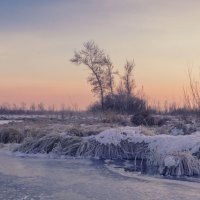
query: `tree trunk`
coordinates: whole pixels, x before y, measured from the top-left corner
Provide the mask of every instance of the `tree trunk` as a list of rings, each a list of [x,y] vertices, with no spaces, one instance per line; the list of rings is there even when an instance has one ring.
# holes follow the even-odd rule
[[[101,91],[101,107],[103,112],[105,108],[104,107],[104,94],[102,88]]]

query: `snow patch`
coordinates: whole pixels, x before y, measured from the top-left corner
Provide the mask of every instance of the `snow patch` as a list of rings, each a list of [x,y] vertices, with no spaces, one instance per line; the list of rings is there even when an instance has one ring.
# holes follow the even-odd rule
[[[197,153],[195,152],[199,151],[200,145],[200,132],[196,132],[190,135],[176,135],[178,136],[170,135],[148,135],[146,130],[144,128],[140,127],[123,127],[121,128],[114,128],[106,130],[95,136],[91,136],[97,141],[102,144],[106,145],[107,144],[120,145],[121,141],[127,140],[128,141],[132,143],[143,143],[141,142],[147,143],[151,151],[155,152],[155,151],[162,155],[169,154],[176,152],[189,151],[192,153]]]

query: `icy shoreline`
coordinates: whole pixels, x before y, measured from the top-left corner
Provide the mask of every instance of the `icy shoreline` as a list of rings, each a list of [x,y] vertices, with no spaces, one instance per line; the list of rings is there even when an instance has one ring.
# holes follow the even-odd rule
[[[39,153],[46,154],[54,154],[58,156],[65,156],[94,158],[105,159],[121,159],[134,160],[135,169],[144,173],[149,173],[174,176],[193,176],[200,175],[200,132],[196,132],[190,135],[180,135],[176,136],[170,135],[154,135],[149,129],[141,127],[123,127],[119,128],[115,128],[109,129],[98,134],[86,137],[70,136],[64,133],[60,134],[49,134],[39,138],[29,138],[21,145],[14,150],[17,151],[29,154],[35,154]]]

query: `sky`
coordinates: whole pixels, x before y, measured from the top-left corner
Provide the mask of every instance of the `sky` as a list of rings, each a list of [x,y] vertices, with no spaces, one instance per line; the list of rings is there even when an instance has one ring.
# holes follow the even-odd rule
[[[199,10],[200,6],[200,1],[196,0],[122,0],[18,0],[0,0],[0,105],[6,102],[11,104],[24,102],[28,104],[43,102],[47,105],[55,104],[57,106],[75,107],[83,109],[96,100],[90,90],[91,89],[86,80],[89,72],[86,67],[73,65],[69,60],[73,57],[73,52],[80,49],[83,43],[89,40],[93,40],[110,55],[114,65],[122,74],[125,61],[134,59],[136,64],[134,74],[136,85],[136,90],[143,88],[146,95],[151,102],[163,101],[167,100],[170,102],[175,101],[180,103],[182,100],[183,86],[187,85],[188,81],[187,71],[188,67],[193,68],[194,76],[199,71],[200,59],[200,14]]]

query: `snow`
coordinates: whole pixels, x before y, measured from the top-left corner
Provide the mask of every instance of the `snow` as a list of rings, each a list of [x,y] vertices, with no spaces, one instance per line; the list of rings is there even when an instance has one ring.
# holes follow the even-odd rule
[[[125,157],[135,159],[135,168],[137,164],[137,159],[141,160],[141,167],[145,158],[150,169],[154,169],[156,167],[156,172],[165,175],[180,176],[184,175],[188,176],[199,175],[200,173],[200,160],[193,155],[200,152],[200,132],[197,132],[190,135],[176,135],[178,136],[170,135],[148,135],[146,130],[141,127],[126,127],[118,129],[113,128],[102,132],[93,138],[99,143],[109,147],[109,149],[115,149],[114,151],[119,152],[125,152]],[[148,144],[147,148],[144,144]],[[129,143],[124,144],[125,141]],[[112,147],[113,144],[116,147]],[[105,150],[100,150],[103,152]],[[115,148],[118,147],[118,149]]]
[[[23,120],[0,120],[0,125],[8,124],[12,122],[23,122]]]
[[[168,167],[178,166],[178,160],[174,158],[176,157],[171,156],[166,156],[166,158],[164,160],[164,165]]]
[[[171,129],[171,135],[177,136],[178,135],[184,135],[184,134],[183,130],[177,128],[177,127],[173,127],[175,128]]]
[[[120,141],[126,140],[133,143],[141,143],[143,142],[148,144],[150,149],[153,151],[157,151],[161,154],[168,154],[176,152],[189,151],[190,151],[195,154],[198,150],[199,152],[200,144],[200,132],[196,132],[190,135],[176,135],[178,136],[170,135],[153,135],[155,136],[149,135],[145,135],[145,133],[147,133],[144,128],[140,127],[124,127],[120,128],[113,128],[102,132],[96,136],[95,137],[96,140],[102,144],[109,144],[120,145]]]
[[[96,136],[95,137],[96,141],[97,141],[102,144],[109,144],[120,145],[120,142],[123,140],[129,139],[139,133],[140,133],[140,130],[137,128],[133,129],[129,128],[116,128],[118,129],[113,128],[102,132]]]

